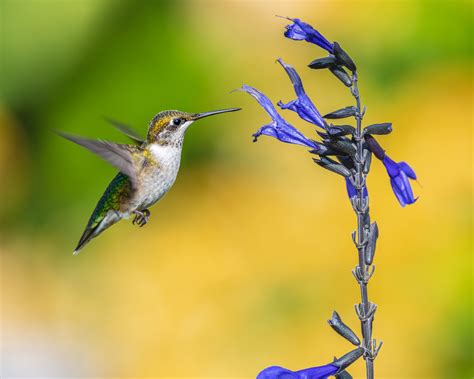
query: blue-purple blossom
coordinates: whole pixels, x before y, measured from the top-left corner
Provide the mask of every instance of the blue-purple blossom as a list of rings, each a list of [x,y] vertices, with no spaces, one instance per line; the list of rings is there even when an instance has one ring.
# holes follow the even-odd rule
[[[348,177],[345,177],[346,183],[346,187],[348,195],[348,196],[351,200],[352,198],[357,196],[357,190],[354,186],[351,181]],[[368,191],[366,186],[364,186],[363,191],[363,197],[366,198],[368,197]]]
[[[320,148],[316,142],[306,137],[299,131],[280,116],[271,102],[263,93],[252,87],[247,85],[243,85],[241,90],[248,93],[257,100],[258,103],[265,109],[272,119],[272,122],[263,126],[254,134],[255,140],[261,135],[271,136],[285,143],[297,144],[309,147],[313,149],[319,150]]]
[[[285,104],[280,101],[278,102],[278,106],[283,109],[289,109],[297,113],[304,120],[320,127],[324,128],[325,122],[313,103],[305,92],[301,79],[296,71],[292,66],[284,63],[280,57],[278,61],[287,73],[293,85],[297,98],[297,99]]]
[[[287,18],[294,23],[286,26],[285,37],[295,40],[304,40],[311,43],[315,44],[320,47],[326,50],[330,53],[333,53],[333,44],[328,41],[323,35],[316,30],[310,25],[304,22],[297,18]]]
[[[297,371],[292,371],[282,367],[276,366],[272,366],[265,369],[258,374],[257,379],[325,379],[329,376],[335,375],[338,371],[340,367],[330,364],[322,366],[309,368]]]
[[[406,206],[405,205],[413,203],[418,199],[414,197],[412,189],[410,184],[409,179],[416,180],[416,175],[413,169],[405,162],[399,162],[397,163],[390,158],[386,154],[383,158],[383,163],[386,168],[388,175],[389,175],[392,188],[396,196],[402,207]]]

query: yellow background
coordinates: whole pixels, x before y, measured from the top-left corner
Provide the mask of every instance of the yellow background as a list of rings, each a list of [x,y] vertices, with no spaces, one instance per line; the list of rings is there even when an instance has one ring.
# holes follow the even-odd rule
[[[0,160],[1,350],[2,377],[253,377],[268,365],[280,365],[294,370],[324,364],[350,350],[352,346],[333,332],[326,322],[334,309],[358,332],[353,306],[360,295],[350,271],[358,259],[350,238],[355,222],[342,179],[314,165],[305,149],[264,138],[254,145],[251,136],[269,118],[251,97],[243,93],[228,93],[246,83],[259,88],[274,101],[295,99],[293,90],[282,68],[274,62],[279,56],[298,70],[313,101],[323,114],[351,103],[349,92],[328,72],[309,70],[305,65],[325,52],[312,45],[283,38],[285,21],[274,15],[301,17],[330,39],[339,41],[359,65],[362,102],[368,106],[366,123],[393,121],[394,133],[379,140],[392,158],[409,162],[420,178],[413,186],[419,202],[404,209],[397,204],[383,166],[374,160],[369,182],[372,219],[378,222],[380,233],[375,260],[377,269],[369,288],[369,298],[378,304],[373,335],[385,343],[375,364],[378,378],[472,378],[472,4],[467,1],[92,1],[4,1],[0,2],[1,46]],[[144,135],[149,120],[160,110],[175,109],[197,112],[236,106],[245,108],[242,112],[206,119],[192,126],[185,141],[182,170],[171,192],[153,209],[150,223],[141,230],[124,221],[91,242],[77,258],[71,254],[93,208],[115,170],[90,153],[52,134],[52,129],[125,142],[101,117],[105,115],[129,123]],[[287,111],[281,113],[307,136],[315,137],[314,128]],[[356,377],[363,377],[362,360],[349,370]]]

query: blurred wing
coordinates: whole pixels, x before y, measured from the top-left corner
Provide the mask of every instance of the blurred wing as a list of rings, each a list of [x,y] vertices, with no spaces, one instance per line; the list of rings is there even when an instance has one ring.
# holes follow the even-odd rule
[[[120,122],[115,120],[108,117],[104,117],[107,122],[108,122],[115,127],[119,131],[127,136],[135,142],[140,145],[144,143],[144,139],[138,135],[135,131],[128,126]]]
[[[84,147],[97,155],[115,167],[130,178],[133,187],[136,187],[137,177],[137,170],[134,161],[133,151],[138,151],[138,147],[131,145],[119,144],[107,141],[95,140],[71,135],[58,131],[57,133],[61,136],[75,143]]]

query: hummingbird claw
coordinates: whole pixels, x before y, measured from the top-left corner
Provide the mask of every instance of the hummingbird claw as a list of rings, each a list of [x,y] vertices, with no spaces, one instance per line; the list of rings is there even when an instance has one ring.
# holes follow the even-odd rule
[[[137,225],[140,227],[142,227],[147,224],[148,220],[150,216],[150,211],[147,209],[145,209],[141,211],[136,210],[132,213],[136,214],[132,222],[133,225]]]

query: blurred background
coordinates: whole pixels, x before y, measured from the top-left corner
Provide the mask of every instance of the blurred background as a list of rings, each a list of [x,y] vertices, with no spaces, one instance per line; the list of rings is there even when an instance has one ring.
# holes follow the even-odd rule
[[[292,86],[275,59],[281,57],[299,71],[309,95],[323,114],[351,103],[349,92],[328,72],[308,70],[305,65],[325,52],[312,45],[283,38],[285,22],[275,14],[303,18],[330,39],[339,41],[359,65],[362,100],[368,107],[366,122],[394,122],[394,133],[380,140],[392,159],[409,161],[420,177],[413,189],[420,198],[415,205],[402,209],[394,197],[384,167],[375,161],[369,181],[372,216],[381,228],[376,259],[377,270],[369,289],[370,298],[378,305],[373,335],[386,342],[376,363],[377,378],[472,378],[472,66],[472,3],[468,1],[124,1],[103,0],[44,1],[2,0],[0,4],[1,45],[0,160],[1,341],[1,377],[253,377],[269,364],[296,369],[328,363],[352,348],[325,323],[335,308],[355,330],[359,329],[353,306],[359,299],[359,290],[350,272],[358,260],[349,236],[356,223],[341,178],[315,166],[304,148],[262,138],[255,145],[250,135],[269,118],[249,95],[229,92],[245,83],[259,88],[274,101],[294,99]],[[52,129],[123,142],[128,142],[102,119],[104,115],[123,121],[145,135],[149,120],[160,110],[206,111],[226,107],[244,107],[240,113],[210,118],[191,126],[185,141],[181,173],[169,194],[152,209],[151,222],[141,230],[128,222],[119,223],[88,245],[76,258],[71,254],[100,195],[116,171],[91,153],[53,134]],[[283,115],[308,136],[315,136],[313,127],[286,111]],[[365,374],[362,360],[350,370],[356,378]]]

